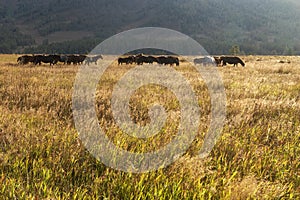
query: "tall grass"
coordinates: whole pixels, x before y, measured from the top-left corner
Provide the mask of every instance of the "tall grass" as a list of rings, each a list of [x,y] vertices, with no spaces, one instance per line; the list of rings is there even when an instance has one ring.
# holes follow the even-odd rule
[[[250,56],[245,57],[246,67],[224,67],[219,69],[224,81],[227,97],[227,114],[223,134],[208,158],[200,159],[197,154],[201,147],[204,134],[208,129],[210,101],[205,84],[192,68],[184,63],[176,69],[190,81],[197,95],[201,109],[201,122],[198,136],[184,156],[166,168],[143,174],[133,174],[118,171],[105,166],[90,155],[82,144],[77,135],[72,116],[72,89],[78,67],[61,65],[53,67],[45,66],[16,66],[16,55],[0,55],[0,199],[7,199],[207,199],[300,199],[300,149],[299,145],[300,137],[300,58],[296,57],[282,58],[266,56],[262,57]],[[114,125],[109,102],[113,86],[123,74],[134,66],[119,66],[115,64],[108,69],[98,87],[96,109],[100,124],[108,130],[108,136],[123,149],[142,152],[152,150],[164,145],[172,139],[172,133],[177,127],[180,116],[178,102],[172,93],[163,88],[155,86],[140,89],[131,99],[132,119],[138,123],[148,123],[147,106],[155,102],[164,105],[169,114],[167,128],[157,136],[142,142],[125,135]],[[290,59],[291,63],[278,63],[277,59]]]

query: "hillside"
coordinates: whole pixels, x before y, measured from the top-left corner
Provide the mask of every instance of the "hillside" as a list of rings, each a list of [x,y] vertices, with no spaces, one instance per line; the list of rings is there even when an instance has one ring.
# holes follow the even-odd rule
[[[227,54],[233,45],[238,45],[243,54],[300,54],[300,4],[294,0],[283,1],[273,0],[227,0],[223,1],[215,0],[167,0],[163,1],[153,0],[120,0],[89,0],[85,1],[79,0],[25,0],[21,1],[17,0],[10,1],[4,0],[0,5],[0,21],[1,25],[0,34],[0,53],[7,53],[21,51],[32,45],[26,52],[47,52],[68,53],[87,52],[98,43],[108,37],[121,31],[137,27],[152,26],[164,27],[174,29],[189,35],[198,41],[212,54]]]

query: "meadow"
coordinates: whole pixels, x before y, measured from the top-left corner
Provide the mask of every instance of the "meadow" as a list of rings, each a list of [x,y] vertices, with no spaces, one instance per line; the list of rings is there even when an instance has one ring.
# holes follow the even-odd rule
[[[148,173],[128,173],[119,171],[106,166],[92,156],[86,149],[78,137],[72,114],[72,98],[74,81],[79,67],[72,65],[57,65],[53,67],[46,65],[36,66],[30,65],[20,66],[16,64],[17,55],[0,55],[0,199],[300,199],[300,56],[242,56],[247,67],[219,67],[218,69],[223,79],[226,93],[226,119],[222,135],[208,157],[202,159],[197,156],[202,144],[203,138],[207,130],[210,117],[210,98],[206,86],[194,69],[184,62],[174,68],[189,80],[197,96],[201,110],[201,116],[198,135],[186,153],[175,162],[168,166]],[[178,101],[166,88],[151,86],[139,89],[131,99],[132,119],[137,123],[148,124],[147,106],[154,103],[159,103],[165,107],[169,114],[165,129],[157,136],[145,141],[128,137],[116,127],[111,116],[110,101],[112,88],[124,73],[135,66],[131,65],[118,66],[116,62],[107,69],[98,85],[96,98],[97,102],[95,106],[100,125],[106,128],[110,139],[127,151],[145,152],[153,150],[168,143],[173,137],[172,133],[176,130],[180,116]]]

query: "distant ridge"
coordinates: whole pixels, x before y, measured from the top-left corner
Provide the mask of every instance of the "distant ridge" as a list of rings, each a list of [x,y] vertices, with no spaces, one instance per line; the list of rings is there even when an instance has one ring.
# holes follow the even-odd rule
[[[162,1],[154,0],[63,0],[3,0],[0,6],[0,53],[27,52],[54,53],[85,53],[92,49],[98,43],[114,34],[133,28],[150,26],[170,28],[186,34],[197,40],[210,54],[229,54],[232,46],[238,46],[240,54],[300,54],[300,2],[292,0],[283,1],[275,0],[195,0],[166,0]]]

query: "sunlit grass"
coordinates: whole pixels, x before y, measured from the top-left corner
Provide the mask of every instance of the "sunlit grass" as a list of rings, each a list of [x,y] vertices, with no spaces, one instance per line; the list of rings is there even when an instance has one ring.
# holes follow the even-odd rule
[[[200,160],[197,156],[202,144],[203,137],[207,130],[210,117],[210,100],[206,86],[199,75],[185,63],[175,68],[189,80],[198,97],[201,112],[199,134],[184,156],[166,168],[143,174],[134,174],[122,172],[107,167],[90,155],[82,144],[77,135],[72,116],[72,89],[78,67],[61,65],[53,67],[47,65],[37,66],[16,66],[17,55],[1,55],[0,62],[0,199],[113,199],[281,199],[300,199],[299,143],[300,139],[300,57],[244,56],[246,68],[229,66],[218,69],[224,81],[227,97],[227,113],[223,134],[208,158]],[[168,143],[177,129],[180,115],[178,102],[173,94],[167,90],[156,86],[141,88],[131,97],[132,119],[138,123],[144,124],[149,122],[147,107],[155,102],[165,105],[169,115],[167,125],[161,133],[152,138],[142,141],[129,137],[116,127],[110,109],[110,100],[112,88],[122,75],[134,66],[118,66],[114,64],[107,71],[98,87],[96,108],[100,125],[108,130],[108,136],[123,149],[135,152],[142,152],[154,150]],[[278,63],[278,60],[290,60],[292,63]]]

